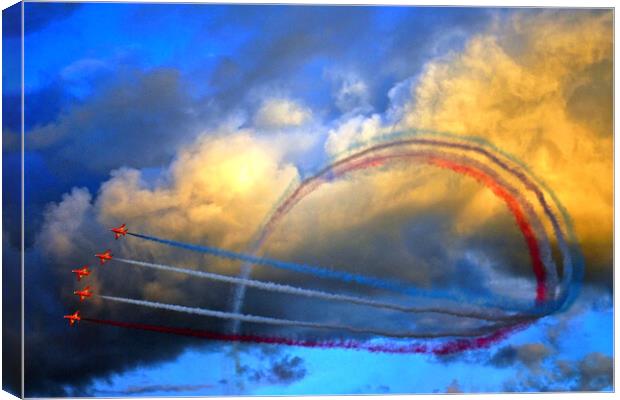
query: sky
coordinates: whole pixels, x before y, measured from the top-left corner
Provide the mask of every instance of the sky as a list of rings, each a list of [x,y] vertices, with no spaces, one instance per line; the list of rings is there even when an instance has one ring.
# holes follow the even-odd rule
[[[25,395],[38,396],[268,395],[566,391],[609,391],[613,389],[613,239],[612,12],[608,10],[387,7],[25,3],[25,109]],[[538,282],[532,272],[532,246],[540,245],[545,268],[560,259],[558,269],[545,270],[549,276],[569,276],[564,250],[535,195],[519,181],[466,151],[443,149],[429,158],[424,145],[375,153],[378,158],[332,170],[317,187],[312,186],[282,214],[275,211],[286,195],[327,165],[370,146],[408,137],[421,130],[423,136],[458,143],[481,143],[536,179],[548,197],[558,198],[555,215],[564,215],[562,229],[575,235],[569,244],[572,256],[583,254],[584,273],[569,289],[575,300],[486,347],[448,354],[394,354],[217,341],[84,322],[72,329],[61,316],[79,309],[84,317],[230,333],[236,328],[229,321],[93,298],[79,304],[72,292],[85,283],[98,294],[234,312],[235,286],[113,262],[99,267],[92,254],[109,248],[119,257],[235,276],[243,270],[241,263],[130,237],[113,240],[108,228],[126,222],[132,232],[244,253],[253,252],[290,263],[314,265],[404,284],[431,295],[423,299],[265,266],[254,266],[248,278],[403,305],[425,305],[453,309],[481,299],[493,306],[532,303]],[[406,314],[332,301],[248,289],[239,311],[260,316],[432,334],[456,328],[468,331],[484,327],[480,321],[443,314]],[[346,331],[242,323],[239,333],[307,340],[352,340],[383,345],[395,339]],[[19,164],[20,115],[3,107],[3,171],[15,171]],[[529,243],[515,211],[489,180],[501,181],[517,195],[539,241]],[[3,264],[18,265],[20,232],[15,220],[3,222]],[[4,104],[20,105],[20,82],[17,74],[3,74]],[[4,22],[3,45],[6,52],[20,48],[20,28]],[[436,160],[439,155],[487,170],[488,180]],[[4,190],[3,215],[19,215],[19,192]],[[78,284],[69,270],[88,263],[94,272]],[[399,159],[404,151],[419,151],[420,164]],[[5,172],[6,187],[18,182],[19,176]],[[415,339],[430,346],[446,339]]]

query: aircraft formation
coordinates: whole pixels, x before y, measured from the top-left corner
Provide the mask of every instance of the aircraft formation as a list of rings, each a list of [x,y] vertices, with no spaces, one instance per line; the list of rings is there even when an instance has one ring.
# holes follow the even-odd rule
[[[91,271],[88,264],[83,266],[82,268],[70,270],[75,274],[78,282],[79,282],[84,278],[90,275]],[[86,299],[91,297],[93,293],[89,285],[80,290],[76,290],[72,293],[78,297],[80,302],[84,301]],[[72,327],[81,320],[80,311],[76,310],[73,314],[65,315],[62,317],[68,321]],[[100,259],[100,265],[104,264],[108,261],[112,260],[113,257],[110,249],[109,249],[101,253],[96,253],[94,256]],[[122,236],[126,236],[128,229],[124,223],[120,227],[109,229],[114,233],[115,239],[119,239]]]

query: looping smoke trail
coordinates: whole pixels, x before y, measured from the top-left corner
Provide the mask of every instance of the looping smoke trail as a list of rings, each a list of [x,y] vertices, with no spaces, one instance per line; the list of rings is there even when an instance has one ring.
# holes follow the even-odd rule
[[[252,246],[252,255],[259,250],[281,217],[285,214],[307,194],[319,186],[322,182],[333,180],[333,171],[340,165],[344,166],[343,173],[357,169],[379,166],[384,163],[363,164],[364,162],[351,166],[347,170],[346,163],[354,164],[354,160],[378,150],[409,145],[420,145],[449,148],[477,153],[489,160],[491,165],[509,173],[536,195],[537,199],[542,206],[545,214],[551,222],[563,259],[563,277],[557,293],[553,288],[557,286],[554,275],[550,274],[550,252],[544,237],[539,236],[546,269],[541,274],[540,263],[541,249],[534,249],[530,233],[522,224],[518,214],[515,216],[527,242],[531,255],[538,255],[538,261],[533,263],[538,283],[537,292],[537,305],[530,311],[542,316],[568,306],[576,296],[583,273],[582,260],[569,216],[552,191],[543,186],[550,193],[563,218],[574,246],[569,247],[565,240],[564,234],[556,217],[539,187],[525,173],[503,161],[483,147],[469,143],[458,143],[453,140],[458,138],[451,135],[452,141],[420,138],[408,139],[375,145],[348,157],[344,157],[323,169],[313,176],[301,182],[295,191],[282,201],[264,224],[257,239]],[[233,302],[233,310],[238,312],[242,307],[245,291],[244,285],[238,285]],[[248,278],[252,270],[252,262],[244,262],[239,277]],[[451,345],[458,349],[462,349],[462,343],[455,341]],[[240,330],[239,320],[233,326],[235,334]],[[507,205],[514,211],[518,205],[509,201]],[[522,203],[524,208],[529,211],[527,204]],[[469,140],[459,136],[458,140]],[[543,296],[546,291],[549,297]],[[510,330],[501,334],[509,334]],[[498,153],[507,156],[502,151]]]
[[[401,152],[391,154],[374,155],[359,161],[355,161],[342,167],[333,170],[332,174],[336,177],[355,170],[363,169],[373,166],[382,165],[390,161],[409,160],[414,159],[449,169],[460,168],[458,172],[472,177],[491,189],[497,196],[505,202],[515,218],[528,244],[529,249],[535,251],[538,244],[530,241],[538,239],[540,250],[533,254],[536,258],[532,257],[532,261],[535,266],[537,259],[544,268],[544,283],[546,288],[547,298],[554,293],[557,283],[557,267],[552,257],[549,241],[543,226],[529,201],[525,198],[512,186],[503,180],[494,172],[476,161],[463,158],[459,156],[451,156],[450,166],[440,165],[446,158],[445,153],[438,157],[436,152],[422,151],[417,150],[413,151]],[[521,206],[527,215],[527,219],[524,217]],[[539,261],[537,255],[541,255]]]
[[[324,177],[329,175],[340,166],[345,166],[349,163],[355,163],[356,160],[380,150],[394,148],[401,146],[416,144],[439,147],[443,146],[468,151],[475,151],[489,158],[503,169],[516,175],[518,179],[531,188],[538,189],[524,175],[519,173],[490,153],[473,145],[466,145],[437,140],[423,139],[408,139],[374,146],[338,161],[320,171],[314,176],[303,181],[295,191],[278,207],[264,227],[254,248],[259,248],[279,219],[285,214],[306,195],[325,181]],[[545,270],[540,268],[540,249],[536,249],[538,243],[532,239],[531,230],[519,222],[519,216],[515,215],[532,255],[538,255],[533,261],[536,276],[538,280],[536,313],[542,314],[558,308],[558,305],[543,304],[544,293],[547,293],[544,280]],[[537,196],[544,206],[546,213],[553,223],[566,264],[563,282],[563,289],[567,286],[566,281],[570,279],[570,255],[566,256],[567,250],[563,243],[563,237],[553,214],[546,203],[543,195],[538,191]],[[235,294],[234,304],[239,307],[234,309],[239,311],[244,295],[244,289],[241,284]],[[241,277],[247,278],[251,271],[251,263],[247,262],[242,268]],[[512,211],[517,210],[515,201],[506,203]],[[555,303],[560,303],[565,299],[561,296]],[[359,167],[368,167],[362,163]],[[348,170],[354,170],[354,166]]]
[[[417,352],[443,354],[484,347],[529,324],[538,318],[553,312],[565,306],[574,298],[582,273],[582,263],[569,216],[551,191],[542,185],[551,197],[564,220],[572,246],[567,244],[563,230],[536,179],[532,179],[517,166],[501,159],[480,145],[458,142],[469,139],[452,137],[451,140],[444,140],[421,138],[409,138],[375,145],[333,163],[309,178],[303,180],[294,191],[287,190],[278,206],[266,220],[254,244],[250,247],[251,255],[216,249],[219,255],[209,251],[205,253],[243,261],[240,278],[248,280],[253,264],[259,264],[317,275],[328,271],[325,277],[377,287],[364,280],[369,279],[381,284],[389,283],[385,289],[398,291],[411,288],[397,282],[343,272],[347,277],[340,276],[340,272],[308,266],[261,258],[255,256],[281,218],[306,196],[325,183],[352,171],[384,165],[384,161],[373,154],[412,145],[457,151],[462,151],[462,157],[453,155],[442,158],[438,152],[435,157],[428,157],[429,164],[469,176],[481,183],[506,203],[523,235],[529,251],[537,284],[535,306],[522,315],[516,316],[511,324],[498,324],[484,328],[493,330],[492,334],[471,339],[457,339],[436,346],[416,345],[415,350],[409,349],[401,352]],[[499,179],[493,168],[508,173],[534,194],[551,224],[562,256],[563,268],[561,283],[557,286],[556,275],[558,270],[554,263],[545,229],[525,196],[513,190]],[[246,283],[240,281],[234,298],[234,315],[244,315],[239,313],[243,300]],[[139,235],[134,236],[197,251],[203,247]],[[373,351],[367,344],[348,340],[334,347],[363,349]],[[483,157],[490,165],[480,164],[464,156],[468,151]],[[276,339],[281,344],[299,345],[288,339]],[[236,333],[242,319],[234,319]],[[327,342],[313,347],[331,348]],[[430,297],[448,298],[435,292]],[[233,341],[242,341],[240,335],[234,335]],[[260,263],[256,260],[266,260],[273,264]],[[303,272],[294,268],[305,267]],[[505,158],[513,159],[500,151]],[[475,336],[485,334],[480,330]],[[255,338],[257,343],[261,343],[260,338]]]
[[[487,348],[503,338],[510,333],[525,327],[527,322],[510,327],[502,328],[490,334],[481,337],[470,339],[458,339],[454,341],[432,346],[425,343],[409,343],[405,344],[385,343],[361,342],[353,340],[302,340],[283,337],[235,334],[226,334],[210,331],[136,323],[82,317],[82,321],[118,327],[143,330],[219,341],[292,346],[309,348],[332,349],[344,349],[362,351],[367,351],[372,353],[411,354],[419,353],[426,354],[446,355],[468,350]]]
[[[566,242],[564,233],[544,194],[535,181],[545,188],[552,198],[563,217],[572,242],[577,246],[577,240],[574,234],[570,217],[554,193],[535,177],[531,178],[517,167],[511,166],[483,146],[487,146],[496,152],[511,160],[527,171],[527,167],[515,157],[504,152],[483,139],[469,136],[459,136],[446,133],[427,131],[413,131],[413,136],[419,136],[421,133],[440,137],[444,140],[422,138],[418,137],[401,139],[404,135],[411,135],[411,132],[402,132],[389,136],[401,138],[369,147],[349,157],[345,157],[331,165],[333,166],[344,163],[349,160],[374,151],[408,145],[423,145],[449,148],[466,151],[470,151],[481,155],[500,168],[517,178],[529,191],[533,192],[542,206],[546,215],[552,224],[556,238],[561,249],[565,271],[561,292],[558,297],[556,309],[566,302],[569,295],[569,286],[574,286],[577,291],[583,271],[578,248],[573,252]],[[469,140],[466,144],[455,140]],[[573,253],[577,259],[577,265],[574,264]],[[479,143],[479,145],[472,144],[471,142]]]
[[[305,328],[322,329],[334,330],[396,338],[425,338],[423,339],[450,337],[474,337],[509,326],[514,326],[517,322],[498,323],[493,325],[482,327],[464,332],[460,331],[435,332],[431,333],[420,333],[405,331],[400,332],[379,330],[367,328],[361,328],[353,326],[282,319],[245,314],[240,314],[207,309],[133,299],[103,295],[94,295],[97,297],[106,300],[123,303],[138,305],[147,307],[210,317],[254,323],[284,326],[293,326]]]
[[[325,292],[307,289],[270,282],[266,282],[248,279],[237,278],[219,274],[176,267],[168,265],[152,263],[115,257],[113,261],[134,265],[180,273],[210,280],[234,284],[244,284],[246,286],[268,291],[316,298],[333,301],[337,301],[401,312],[410,313],[435,313],[467,318],[489,321],[515,321],[522,317],[518,315],[499,315],[487,312],[487,313],[472,311],[444,309],[435,307],[410,307],[376,301],[359,297]]]

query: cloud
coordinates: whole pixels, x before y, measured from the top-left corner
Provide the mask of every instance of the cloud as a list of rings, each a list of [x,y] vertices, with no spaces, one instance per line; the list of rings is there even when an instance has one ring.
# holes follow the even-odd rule
[[[525,162],[532,171],[552,188],[573,219],[576,231],[586,258],[586,279],[609,286],[612,261],[612,170],[613,163],[611,117],[612,14],[608,11],[587,11],[579,12],[548,11],[538,12],[523,11],[495,16],[495,22],[484,31],[469,38],[462,52],[451,52],[426,64],[419,76],[408,78],[392,87],[388,95],[390,102],[384,114],[346,116],[329,131],[325,149],[331,154],[340,154],[355,144],[372,143],[390,132],[412,129],[421,129],[482,137]],[[487,200],[480,198],[467,209],[470,216],[488,212]],[[581,41],[583,32],[587,32],[587,40]],[[409,95],[405,90],[409,84]]]
[[[91,172],[106,173],[120,165],[139,168],[157,166],[170,160],[179,145],[187,143],[197,135],[196,117],[192,108],[192,103],[181,82],[178,71],[170,69],[155,69],[150,71],[128,70],[117,73],[113,81],[103,80],[97,93],[82,104],[72,106],[52,122],[33,128],[26,137],[27,149],[45,152],[51,168],[58,173],[71,166]]]
[[[585,391],[600,391],[613,385],[613,358],[598,352],[588,353],[578,364],[579,383],[578,390]]]
[[[259,383],[263,383],[281,385],[287,385],[300,380],[306,376],[307,372],[303,359],[297,356],[292,357],[288,354],[281,356],[276,355],[263,359],[262,363],[269,360],[269,364],[265,367],[253,368],[245,365],[242,369],[242,374],[247,375],[250,380]]]
[[[21,393],[22,366],[21,349],[21,342],[22,338],[21,329],[21,254],[19,247],[11,244],[7,232],[3,230],[2,235],[2,279],[3,283],[2,298],[2,362],[3,366],[2,375],[2,389],[16,396]],[[6,219],[2,222],[6,224]]]
[[[24,20],[24,34],[30,34],[41,30],[50,24],[70,17],[73,13],[79,9],[80,4],[54,3],[40,3],[38,4],[29,4],[25,6]],[[11,8],[11,17],[4,19],[5,27],[2,32],[9,37],[18,37],[22,35],[21,24],[21,6]]]
[[[491,12],[480,9],[446,9],[439,18],[431,8],[396,8],[387,12],[377,12],[372,9],[342,6],[328,9],[317,7],[245,7],[242,13],[233,8],[223,15],[220,22],[210,27],[209,34],[217,34],[230,28],[232,22],[238,31],[261,32],[242,45],[237,53],[244,56],[228,55],[219,60],[209,83],[218,88],[216,95],[210,99],[214,105],[214,113],[221,114],[242,106],[251,90],[274,86],[285,87],[293,93],[305,94],[314,110],[314,102],[324,110],[332,92],[331,80],[317,79],[315,69],[326,64],[323,60],[328,60],[327,70],[356,71],[357,76],[351,85],[345,84],[341,106],[354,105],[360,97],[362,84],[368,86],[361,98],[374,108],[382,109],[386,101],[386,92],[393,83],[417,74],[428,59],[460,45],[470,33],[480,30],[488,23]],[[328,105],[330,113],[340,113],[338,104]],[[286,21],[280,24],[272,24],[274,20]]]
[[[81,226],[87,212],[92,212],[92,208],[91,203],[92,197],[88,190],[84,188],[74,188],[71,193],[63,195],[63,200],[57,204],[51,204],[46,213],[46,222],[39,236],[39,240],[42,245],[43,250],[59,258],[66,257],[75,247],[79,247],[82,233]]]
[[[99,220],[103,225],[124,221],[135,230],[177,237],[188,241],[197,242],[208,238],[210,244],[230,248],[240,248],[246,245],[279,195],[298,174],[292,165],[280,163],[281,154],[277,150],[243,132],[214,137],[205,134],[193,144],[180,151],[160,182],[150,188],[144,181],[140,171],[133,169],[118,169],[109,181],[103,184],[97,202]]]
[[[489,361],[490,364],[499,367],[507,367],[512,365],[517,362],[521,363],[531,370],[535,371],[539,371],[541,367],[541,363],[553,352],[545,344],[539,343],[531,343],[517,346],[510,345],[500,348]]]
[[[327,152],[333,155],[341,153],[349,149],[351,144],[361,142],[361,143],[370,141],[386,131],[383,125],[381,116],[378,114],[373,114],[372,116],[366,117],[362,115],[356,115],[341,122],[336,127],[329,131],[327,140],[325,146]]]
[[[369,112],[372,108],[369,102],[370,100],[370,89],[366,83],[357,73],[338,70],[333,70],[325,72],[325,76],[331,81],[334,86],[334,97],[335,103],[339,110],[345,113],[352,112]]]
[[[108,390],[97,390],[95,394],[106,396],[106,395],[123,396],[132,396],[152,393],[161,392],[172,393],[177,395],[184,392],[192,392],[198,390],[212,388],[215,386],[210,384],[178,385],[174,384],[170,385],[162,384],[155,384],[157,385],[135,386],[130,386],[123,390],[116,390],[112,391]]]
[[[298,356],[290,357],[287,355],[272,364],[270,370],[272,376],[271,380],[280,383],[290,383],[304,378],[307,372],[302,359]]]
[[[508,380],[504,384],[504,391],[515,391],[526,392],[537,391],[541,392],[552,391],[606,391],[613,390],[613,358],[598,352],[587,353],[583,358],[575,360],[562,359],[560,354],[556,351],[552,360],[544,365],[542,369],[531,369],[526,372],[517,372],[516,377]]]
[[[25,7],[25,12],[24,16],[25,20],[24,25],[26,34],[41,30],[48,25],[69,17],[80,8],[80,4],[74,4],[41,3],[37,4],[30,4]]]
[[[587,277],[607,281],[611,272],[612,186],[612,131],[609,119],[611,115],[612,15],[610,11],[586,11],[574,13],[549,11],[540,13],[521,12],[499,21],[485,33],[473,36],[462,53],[455,53],[449,59],[427,64],[417,84],[411,88],[412,97],[399,128],[417,128],[480,136],[491,141],[521,159],[554,190],[573,218],[588,264]]]
[[[311,111],[307,108],[289,99],[266,99],[256,113],[254,120],[254,124],[259,128],[274,129],[300,126],[309,121],[312,115]]]
[[[73,310],[77,304],[72,292],[76,289],[75,279],[69,271],[72,267],[94,262],[93,254],[110,246],[113,254],[165,261],[190,267],[205,266],[205,258],[200,255],[127,241],[110,241],[109,227],[125,221],[133,231],[142,231],[199,243],[207,243],[240,250],[245,249],[257,228],[279,194],[296,176],[296,168],[282,162],[277,146],[270,146],[241,131],[222,136],[207,134],[177,153],[174,163],[152,180],[137,169],[123,168],[116,170],[95,197],[86,188],[75,188],[58,202],[47,207],[42,228],[36,238],[36,244],[26,255],[26,265],[37,265],[38,271],[27,277],[27,286],[37,295],[28,297],[26,307],[28,315],[26,372],[31,382],[27,387],[27,395],[41,393],[62,395],[86,393],[92,379],[147,363],[172,358],[188,346],[198,344],[190,339],[126,330],[109,329],[81,324],[78,336],[58,316]],[[91,265],[93,272],[87,281],[97,293],[122,295],[220,309],[228,308],[229,285],[213,284],[206,293],[203,283],[180,276],[136,269],[107,268]],[[129,317],[126,309],[94,299],[82,315],[108,319],[139,321],[154,324],[187,326],[187,315],[166,315],[145,309],[134,309]],[[192,328],[220,330],[225,326],[222,321],[204,318],[192,322]],[[211,260],[207,266],[229,272],[235,267],[220,260]],[[94,341],[100,350],[93,350],[81,357],[82,349],[90,348]],[[49,340],[55,342],[54,351],[48,351]],[[77,354],[68,361],[62,354]],[[62,388],[69,384],[75,388],[70,392]]]
[[[455,379],[453,379],[453,380],[448,386],[445,391],[447,393],[463,393],[457,380]]]

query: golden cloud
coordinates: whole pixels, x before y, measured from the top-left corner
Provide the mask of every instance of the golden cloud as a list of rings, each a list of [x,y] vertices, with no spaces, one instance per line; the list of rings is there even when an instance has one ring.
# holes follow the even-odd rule
[[[148,186],[139,170],[123,169],[115,171],[111,179],[103,184],[96,204],[100,222],[105,226],[124,221],[135,231],[142,231],[165,237],[171,237],[197,243],[208,242],[212,245],[235,249],[244,249],[281,193],[297,176],[297,168],[280,162],[281,156],[274,148],[254,139],[247,133],[239,132],[226,136],[213,137],[205,136],[180,152],[159,182]]]
[[[462,53],[452,55],[450,60],[428,64],[418,84],[412,88],[412,99],[407,108],[400,128],[420,128],[482,137],[522,160],[554,190],[573,218],[577,233],[583,244],[589,268],[611,267],[612,257],[613,192],[612,66],[613,62],[613,16],[611,11],[556,11],[537,14],[523,12],[494,25],[485,33],[472,38]]]

